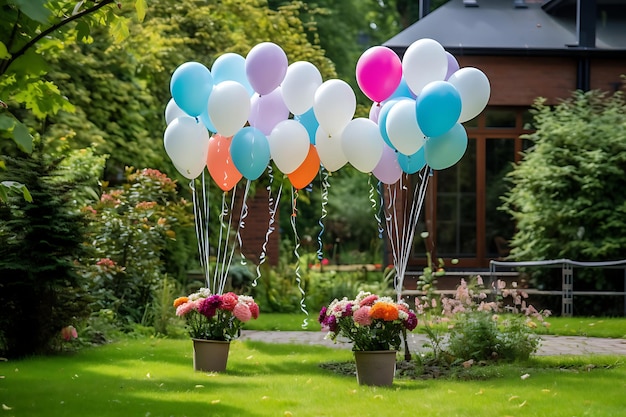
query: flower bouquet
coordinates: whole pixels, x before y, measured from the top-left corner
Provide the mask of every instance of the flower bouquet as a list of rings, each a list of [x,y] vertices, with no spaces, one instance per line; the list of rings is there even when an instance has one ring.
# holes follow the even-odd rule
[[[193,341],[193,361],[194,369],[199,371],[220,372],[226,369],[229,350],[231,340],[235,339],[240,335],[240,331],[243,324],[253,318],[257,319],[259,315],[259,307],[250,296],[239,295],[229,292],[221,295],[213,294],[205,287],[188,296],[176,298],[173,304],[176,309],[176,315],[185,318],[188,331]]]
[[[259,308],[252,297],[237,294],[230,292],[221,295],[213,294],[206,288],[202,288],[197,292],[187,296],[177,298],[173,304],[176,309],[176,315],[185,318],[190,338],[197,339],[224,341],[230,341],[238,337],[243,324],[251,319],[257,319],[259,315]]]
[[[396,302],[390,297],[381,296],[361,291],[354,300],[349,300],[345,297],[341,300],[336,299],[327,307],[323,307],[320,312],[318,320],[324,329],[328,330],[328,337],[335,342],[340,336],[349,340],[353,345],[353,351],[370,351],[399,350],[406,331],[412,331],[417,325],[417,316],[404,301]]]

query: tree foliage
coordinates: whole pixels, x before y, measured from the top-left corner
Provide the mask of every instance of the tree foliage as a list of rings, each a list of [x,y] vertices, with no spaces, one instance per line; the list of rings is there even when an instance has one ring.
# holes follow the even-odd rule
[[[535,260],[567,258],[582,261],[599,261],[621,259],[626,251],[626,196],[623,192],[626,186],[626,104],[622,93],[610,95],[596,91],[586,93],[578,92],[553,108],[546,105],[544,100],[538,100],[534,107],[535,133],[525,136],[534,145],[524,152],[524,158],[508,176],[512,188],[504,196],[502,209],[515,218],[518,229],[513,238],[511,256],[517,260]]]

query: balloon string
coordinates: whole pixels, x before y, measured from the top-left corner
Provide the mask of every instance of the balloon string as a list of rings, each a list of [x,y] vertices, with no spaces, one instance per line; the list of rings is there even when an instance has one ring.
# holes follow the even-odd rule
[[[370,203],[371,201],[371,206],[374,213],[374,217],[376,221],[379,234],[379,238],[382,238],[382,231],[381,219],[379,213],[378,205],[380,200],[374,199],[377,192],[377,187],[375,187],[371,180],[372,176],[368,174],[369,198]],[[379,196],[380,194],[379,190],[378,192]]]
[[[237,244],[238,243],[240,248],[241,246],[240,230],[244,227],[244,222],[243,220],[247,214],[247,200],[249,193],[251,181],[247,180],[245,189],[242,201],[242,205],[240,213],[240,220],[238,223],[236,233],[237,239],[234,239],[231,244],[230,253],[227,260],[226,257],[226,247],[225,252],[224,263],[222,269],[222,276],[221,276],[219,292],[220,294],[224,292],[225,287]],[[226,238],[227,245],[229,243],[229,239],[232,222],[232,218],[235,202],[235,196],[233,192],[233,197],[231,201],[231,213],[228,224],[229,228]]]
[[[269,180],[269,184],[266,188],[268,192],[268,203],[269,213],[268,228],[265,235],[265,239],[263,244],[261,253],[259,257],[259,262],[256,268],[256,277],[252,283],[252,287],[256,287],[258,279],[261,277],[261,265],[267,260],[267,247],[271,233],[275,230],[274,224],[275,222],[275,218],[282,191],[282,182],[281,182],[275,199],[272,197],[271,188],[274,178],[271,163],[268,170]]]
[[[216,257],[216,266],[214,270],[213,277],[213,283],[212,288],[215,293],[217,292],[217,284],[221,278],[220,265],[222,265],[222,252],[225,245],[224,240],[224,230],[226,229],[225,218],[228,214],[228,207],[226,201],[226,196],[227,192],[223,192],[222,197],[221,208],[219,218],[219,228],[218,245]],[[233,190],[233,195],[235,192],[236,186]]]
[[[292,187],[292,206],[291,225],[294,235],[295,246],[294,247],[294,254],[296,258],[296,266],[295,271],[297,287],[301,295],[300,306],[301,311],[308,317],[308,313],[305,301],[305,291],[302,285],[302,280],[300,272],[300,254],[299,256],[300,240],[298,234],[296,225],[297,211],[296,205],[298,197],[298,191]],[[301,326],[304,329],[308,327],[308,319],[305,317]]]
[[[379,209],[376,215],[376,219],[378,223],[378,228],[379,238],[382,239],[384,235],[384,229],[383,224],[380,213],[383,213],[384,209],[384,196],[381,190],[383,182],[379,181],[376,188],[376,191],[378,195],[379,205]]]
[[[325,231],[324,219],[325,219],[328,213],[326,207],[328,203],[328,190],[330,186],[328,179],[329,177],[328,171],[322,167],[320,168],[321,186],[321,215],[318,223],[320,227],[320,231],[318,235],[318,247],[317,254],[318,260],[322,261],[324,257],[323,250],[323,243],[322,238]]]

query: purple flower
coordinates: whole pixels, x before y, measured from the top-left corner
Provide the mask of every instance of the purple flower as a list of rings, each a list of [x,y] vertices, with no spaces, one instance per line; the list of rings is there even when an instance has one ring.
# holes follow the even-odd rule
[[[320,312],[318,318],[318,322],[323,325],[326,318],[327,308],[326,306],[323,306]]]
[[[221,297],[218,295],[213,295],[206,298],[199,303],[198,307],[198,311],[209,319],[215,316],[217,310],[221,304]]]
[[[342,312],[342,317],[347,317],[352,316],[353,313],[352,308],[352,303],[347,303],[343,311]]]
[[[333,315],[327,317],[323,324],[328,327],[329,331],[335,333],[338,329],[338,325],[336,317]]]
[[[416,314],[409,310],[408,315],[408,316],[404,323],[405,326],[407,330],[411,331],[415,329],[418,323],[418,320]]]

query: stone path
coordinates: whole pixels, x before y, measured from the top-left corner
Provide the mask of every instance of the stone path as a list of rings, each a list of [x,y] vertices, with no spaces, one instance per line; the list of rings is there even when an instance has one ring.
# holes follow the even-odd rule
[[[626,339],[619,339],[541,335],[542,342],[536,355],[560,355],[613,354],[626,355]],[[350,343],[338,343],[325,339],[326,333],[313,331],[265,331],[243,330],[240,340],[252,340],[273,343],[287,343],[307,345],[321,345],[336,348],[352,349]],[[419,334],[411,334],[409,340],[411,351],[426,351],[427,349],[423,347],[427,340],[426,336]]]

